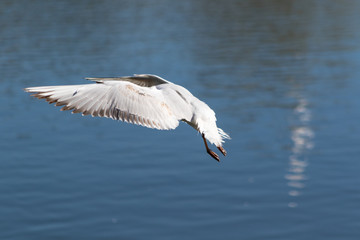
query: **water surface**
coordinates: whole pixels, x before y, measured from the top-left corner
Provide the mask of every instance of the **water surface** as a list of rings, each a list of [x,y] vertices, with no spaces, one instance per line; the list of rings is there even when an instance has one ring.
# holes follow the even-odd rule
[[[358,30],[360,3],[356,0],[343,2],[301,1],[29,1],[1,1],[0,6],[0,100],[1,104],[0,171],[0,239],[185,239],[358,239],[360,232],[359,122],[360,116],[360,34]],[[231,135],[232,140],[225,143],[228,154],[219,164],[206,154],[200,135],[183,123],[174,131],[158,131],[109,120],[68,113],[30,97],[21,89],[31,86],[87,83],[84,77],[120,76],[135,73],[154,73],[187,88],[195,95],[209,104],[217,113],[218,125]]]

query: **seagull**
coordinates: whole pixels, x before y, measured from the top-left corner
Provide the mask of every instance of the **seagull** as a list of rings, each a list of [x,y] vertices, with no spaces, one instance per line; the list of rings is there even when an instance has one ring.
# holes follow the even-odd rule
[[[207,153],[216,160],[220,161],[219,156],[208,147],[207,140],[216,146],[225,157],[227,153],[222,146],[224,139],[230,139],[229,135],[221,129],[217,127],[215,113],[208,105],[194,96],[185,88],[164,79],[158,76],[149,74],[136,74],[132,76],[128,76],[112,78],[85,78],[96,83],[89,84],[30,87],[24,89],[26,92],[35,93],[30,95],[40,99],[44,99],[50,104],[55,103],[55,106],[63,106],[60,111],[69,110],[73,110],[72,113],[82,113],[82,115],[89,115],[110,118],[155,129],[164,130],[175,129],[179,124],[179,120],[188,124],[200,133],[203,139]]]

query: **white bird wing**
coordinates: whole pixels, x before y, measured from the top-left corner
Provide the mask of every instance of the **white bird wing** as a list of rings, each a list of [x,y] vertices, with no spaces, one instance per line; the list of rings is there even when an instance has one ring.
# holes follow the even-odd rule
[[[158,88],[156,84],[149,87],[143,87],[138,84],[126,80],[118,81],[102,79],[95,84],[73,85],[56,86],[34,87],[26,88],[25,91],[35,93],[33,96],[46,99],[50,103],[56,103],[55,106],[65,106],[60,110],[73,110],[73,113],[81,113],[84,115],[89,115],[102,117],[106,117],[131,123],[144,126],[149,128],[164,129],[173,129],[177,127],[180,119],[168,102],[162,93],[161,88]]]

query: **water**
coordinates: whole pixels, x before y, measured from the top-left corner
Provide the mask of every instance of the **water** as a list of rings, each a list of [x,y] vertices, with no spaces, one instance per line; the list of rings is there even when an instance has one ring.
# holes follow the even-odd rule
[[[313,1],[53,1],[0,1],[0,102],[1,106],[0,169],[0,239],[303,239],[358,239],[360,235],[359,121],[360,117],[360,34],[358,30],[360,3],[354,0],[337,2]],[[85,83],[84,77],[120,76],[135,73],[154,73],[184,86],[211,106],[217,112],[218,124],[233,138],[224,145],[229,154],[219,164],[206,154],[200,135],[183,123],[174,131],[158,131],[109,120],[67,113],[31,97],[21,89],[30,86]]]

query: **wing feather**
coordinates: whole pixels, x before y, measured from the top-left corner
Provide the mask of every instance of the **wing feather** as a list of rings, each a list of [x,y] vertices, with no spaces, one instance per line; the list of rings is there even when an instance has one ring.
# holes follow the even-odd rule
[[[133,76],[115,77],[114,79],[113,77],[107,78],[86,78],[87,80],[94,81],[100,83],[102,83],[106,81],[127,81],[142,87],[150,87],[162,84],[170,83],[168,81],[158,76],[150,74],[136,74]]]
[[[178,119],[171,108],[166,102],[165,98],[161,91],[154,86],[150,87],[143,87],[129,81],[102,81],[101,83],[93,84],[58,86],[34,87],[26,88],[25,91],[33,93],[33,96],[41,99],[43,98],[50,103],[55,103],[56,106],[63,106],[61,110],[73,110],[73,113],[81,113],[84,115],[89,115],[102,117],[106,117],[131,123],[151,128],[162,129],[173,129],[177,127],[180,119]]]

